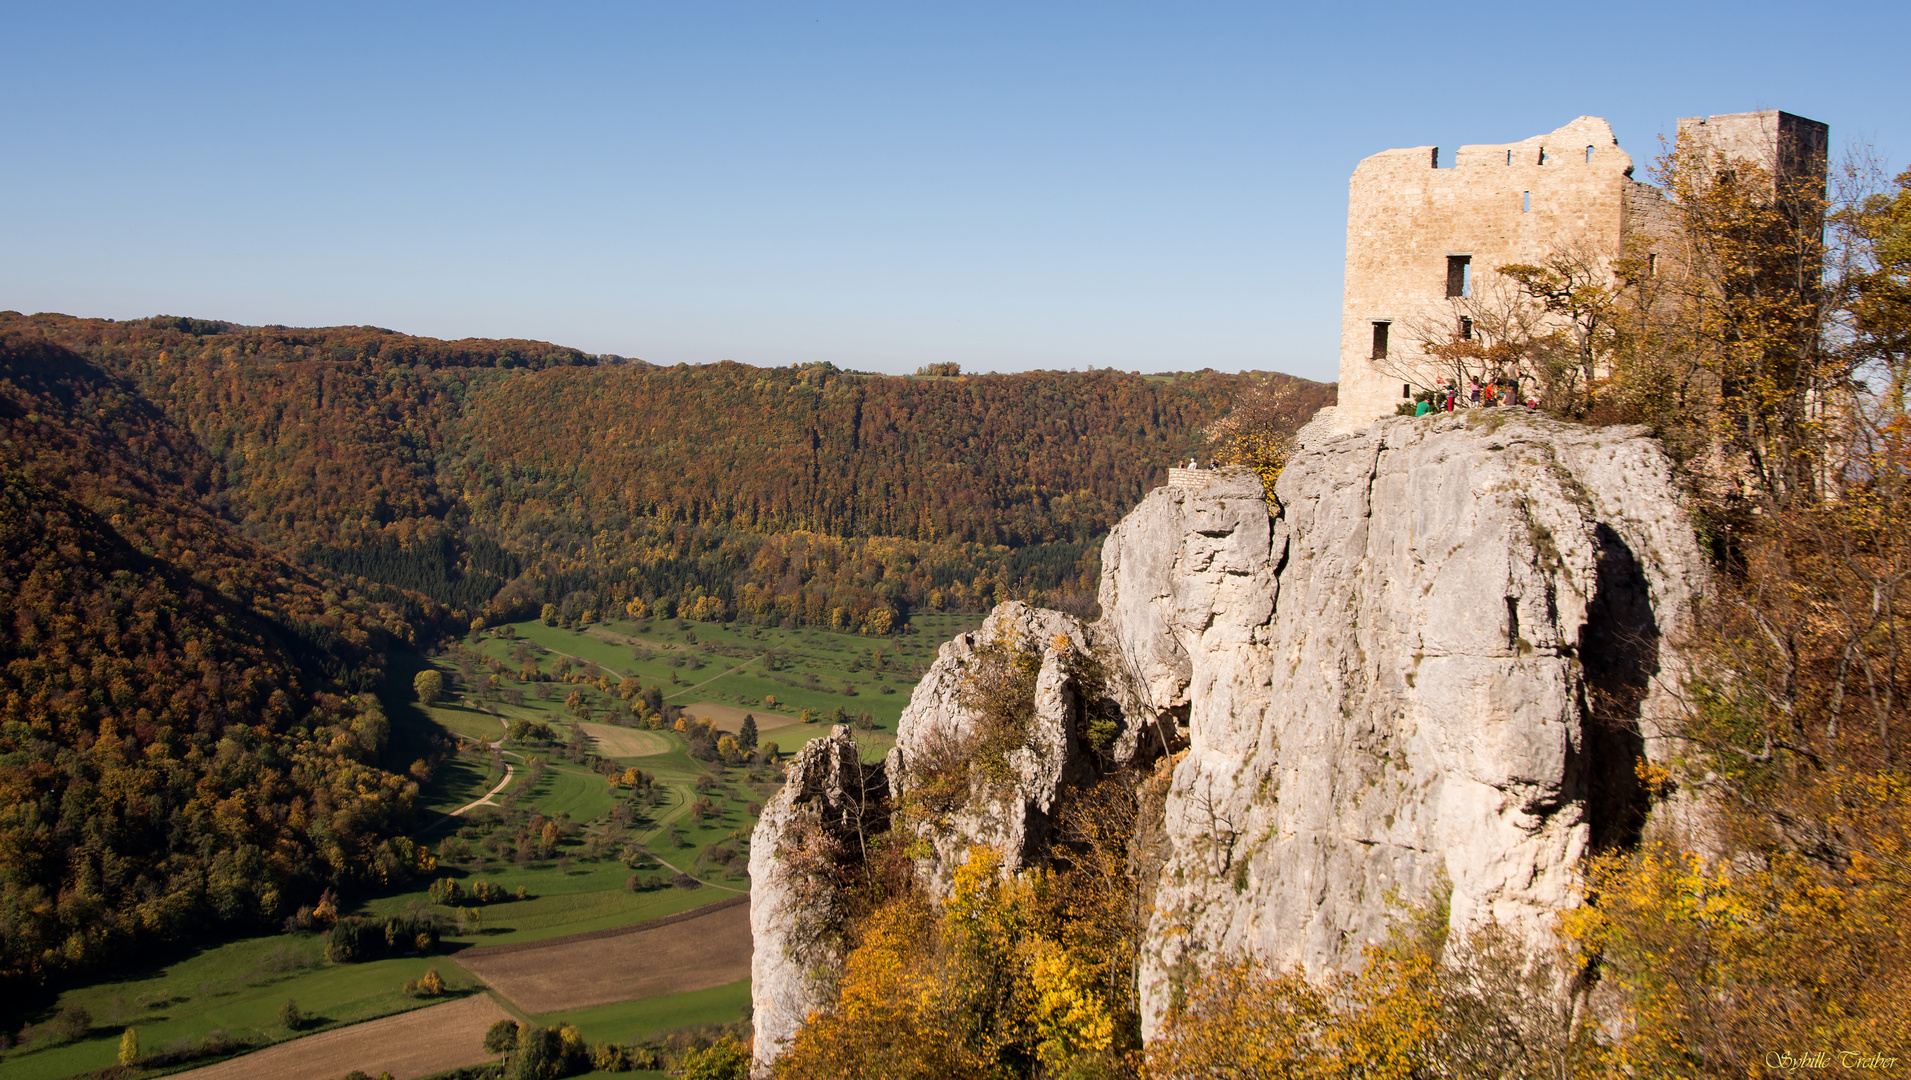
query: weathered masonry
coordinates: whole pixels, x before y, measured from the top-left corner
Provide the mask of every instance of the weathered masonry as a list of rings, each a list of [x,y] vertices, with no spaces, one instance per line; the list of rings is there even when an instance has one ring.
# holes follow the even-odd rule
[[[1462,146],[1448,163],[1433,146],[1383,151],[1361,161],[1350,180],[1338,413],[1344,422],[1359,424],[1394,411],[1403,398],[1432,384],[1418,343],[1432,330],[1469,335],[1468,301],[1488,300],[1511,287],[1494,269],[1512,263],[1539,264],[1564,251],[1610,266],[1636,237],[1647,250],[1669,237],[1669,217],[1662,192],[1633,178],[1634,165],[1605,120],[1587,115],[1546,134],[1509,144]],[[1772,110],[1679,120],[1679,134],[1703,137],[1728,155],[1764,163],[1780,175],[1823,169],[1828,128],[1822,123]]]

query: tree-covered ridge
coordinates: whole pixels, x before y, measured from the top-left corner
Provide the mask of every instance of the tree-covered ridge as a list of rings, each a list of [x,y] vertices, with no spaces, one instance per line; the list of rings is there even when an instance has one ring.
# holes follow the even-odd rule
[[[137,942],[175,938],[216,923],[257,924],[277,919],[329,882],[402,873],[411,852],[389,840],[409,818],[415,782],[375,767],[388,733],[377,706],[347,690],[376,672],[382,642],[410,631],[394,610],[323,588],[299,569],[233,532],[196,493],[213,491],[218,464],[126,385],[38,334],[0,331],[0,984],[92,964]]]
[[[776,533],[799,529],[830,535],[960,540],[1013,546],[1082,539],[1105,532],[1178,458],[1199,450],[1199,428],[1225,413],[1248,377],[1205,373],[1164,381],[1113,371],[1024,373],[938,380],[861,375],[821,365],[770,370],[728,363],[703,368],[562,370],[474,385],[461,426],[461,488],[470,502],[497,508],[501,518],[582,502],[586,510]],[[1330,399],[1331,389],[1312,386],[1314,409]]]
[[[311,566],[400,588],[456,609],[462,618],[528,614],[548,601],[572,616],[617,609],[636,599],[671,614],[702,601],[701,613],[859,626],[887,625],[912,610],[981,608],[1009,594],[1052,601],[1092,594],[1099,536],[1178,460],[1200,450],[1200,430],[1255,379],[1207,372],[1167,379],[1100,371],[918,380],[851,373],[823,364],[777,369],[610,364],[578,352],[530,342],[435,342],[367,328],[255,329],[168,318],[125,323],[0,313],[0,323],[44,331],[125,378],[195,437],[214,465],[205,483],[243,532]],[[1294,381],[1305,414],[1332,399],[1332,387]]]

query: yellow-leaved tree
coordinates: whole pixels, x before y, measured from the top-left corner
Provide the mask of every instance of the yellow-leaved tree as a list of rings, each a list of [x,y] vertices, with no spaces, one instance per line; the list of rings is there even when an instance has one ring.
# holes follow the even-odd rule
[[[1152,1080],[1223,1076],[1245,1080],[1307,1080],[1354,1077],[1366,1080],[1417,1080],[1422,1077],[1547,1078],[1575,1076],[1591,1060],[1584,1024],[1576,1028],[1562,993],[1576,969],[1564,954],[1538,952],[1495,927],[1477,928],[1466,941],[1449,942],[1445,887],[1425,905],[1407,907],[1388,939],[1365,950],[1358,970],[1310,973],[1299,967],[1279,969],[1249,958],[1220,962],[1193,980],[1147,1050],[1146,1076]]]
[[[1071,906],[1063,872],[1040,868],[1005,874],[1000,852],[977,845],[956,872],[949,897],[939,904],[912,890],[879,906],[858,926],[857,944],[847,957],[835,1005],[811,1017],[777,1065],[776,1076],[802,1080],[855,1080],[875,1075],[898,1078],[1065,1076],[1083,1078],[1133,1076],[1139,1037],[1128,993],[1110,993],[1106,957],[1072,924],[1102,915],[1091,902],[1085,910]],[[1126,986],[1126,970],[1114,981]]]
[[[1268,498],[1272,501],[1275,482],[1285,466],[1293,444],[1293,435],[1318,407],[1318,403],[1304,398],[1294,383],[1284,381],[1258,383],[1242,393],[1236,400],[1229,414],[1210,425],[1204,430],[1216,465],[1244,466],[1254,470],[1264,483]]]

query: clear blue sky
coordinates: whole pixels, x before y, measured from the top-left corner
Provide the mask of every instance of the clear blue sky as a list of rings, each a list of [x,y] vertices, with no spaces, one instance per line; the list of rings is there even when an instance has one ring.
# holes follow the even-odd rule
[[[1605,115],[1642,165],[1678,116],[1778,107],[1830,123],[1835,145],[1865,140],[1901,169],[1911,157],[1911,4],[1612,4],[768,3],[677,2],[612,4],[8,4],[0,93],[10,138],[0,173],[0,308],[126,318],[162,312],[296,326],[363,322],[431,336],[526,336],[659,361],[832,362],[887,372],[950,359],[970,368],[1272,369],[1334,377],[1347,175],[1362,156],[1387,147],[1519,140],[1584,114]]]

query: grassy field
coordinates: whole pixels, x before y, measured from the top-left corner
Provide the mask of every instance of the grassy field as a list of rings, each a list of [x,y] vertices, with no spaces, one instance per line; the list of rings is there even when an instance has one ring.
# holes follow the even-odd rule
[[[561,657],[573,671],[605,676],[612,684],[628,676],[660,689],[666,702],[681,706],[703,701],[796,715],[807,709],[818,718],[819,729],[787,728],[765,738],[788,750],[816,734],[837,708],[852,719],[867,713],[869,727],[858,735],[875,754],[886,751],[911,690],[944,640],[978,624],[976,616],[916,616],[911,633],[887,638],[872,638],[808,628],[789,630],[737,624],[699,623],[680,620],[612,621],[569,630],[528,620],[510,625],[510,639],[485,634],[470,646],[476,653],[502,667],[501,689],[523,695],[517,707],[502,707],[496,692],[480,692],[488,709],[548,719],[566,719],[563,700],[574,685],[520,682],[516,677],[528,660],[544,673],[552,673]],[[614,696],[584,688],[583,696],[596,707],[615,707]]]
[[[58,1007],[78,1005],[92,1015],[92,1028],[86,1038],[63,1045],[12,1051],[0,1063],[0,1074],[11,1080],[53,1080],[114,1065],[121,1032],[130,1025],[138,1030],[142,1048],[150,1053],[198,1041],[217,1031],[234,1040],[277,1041],[291,1035],[278,1021],[278,1009],[289,997],[314,1019],[300,1034],[323,1030],[436,1003],[404,996],[402,985],[435,967],[452,989],[473,989],[477,982],[448,957],[410,957],[347,965],[330,965],[321,960],[322,942],[312,935],[285,935],[241,940],[210,948],[176,961],[136,971],[61,994]]]
[[[513,1017],[491,995],[479,993],[464,998],[286,1042],[264,1050],[180,1074],[180,1080],[338,1080],[349,1073],[393,1075],[410,1078],[441,1073],[447,1069],[490,1063],[494,1057],[483,1049],[483,1038],[491,1025]]]
[[[743,980],[725,986],[532,1017],[540,1023],[548,1025],[564,1022],[575,1024],[588,1040],[629,1042],[676,1028],[694,1025],[730,1023],[745,1017],[750,1005],[750,982]]]

